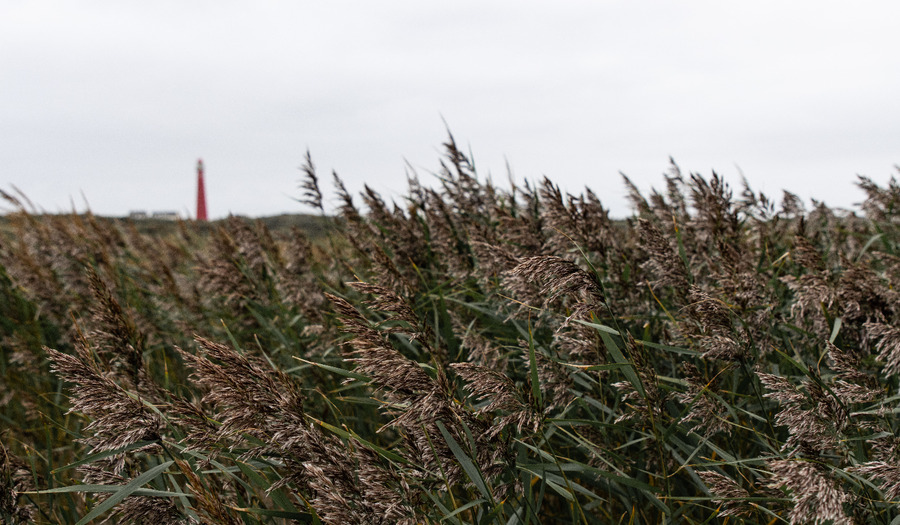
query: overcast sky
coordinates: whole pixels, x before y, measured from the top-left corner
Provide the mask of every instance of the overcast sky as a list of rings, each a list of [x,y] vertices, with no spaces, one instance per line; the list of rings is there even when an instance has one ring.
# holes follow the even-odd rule
[[[45,211],[83,210],[85,199],[96,214],[125,215],[131,210],[195,212],[195,160],[205,160],[209,215],[241,214],[255,216],[310,211],[295,201],[303,156],[308,147],[324,180],[335,169],[354,191],[367,183],[389,199],[403,199],[407,162],[419,171],[423,183],[432,184],[447,124],[459,143],[473,152],[480,174],[505,181],[507,159],[517,179],[549,177],[573,193],[589,185],[616,216],[630,215],[620,171],[644,188],[660,187],[671,155],[685,172],[721,173],[739,191],[742,172],[754,187],[779,198],[782,188],[844,208],[862,199],[854,184],[858,173],[886,184],[900,158],[900,1],[623,1],[515,2],[327,1],[45,1],[3,0],[0,4],[0,183],[7,192],[14,185]]]

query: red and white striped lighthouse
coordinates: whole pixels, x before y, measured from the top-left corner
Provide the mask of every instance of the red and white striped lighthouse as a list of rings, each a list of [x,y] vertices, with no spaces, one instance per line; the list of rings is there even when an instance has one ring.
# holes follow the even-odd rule
[[[204,171],[202,159],[198,159],[197,168],[197,208],[196,221],[207,221],[207,214],[204,181]]]

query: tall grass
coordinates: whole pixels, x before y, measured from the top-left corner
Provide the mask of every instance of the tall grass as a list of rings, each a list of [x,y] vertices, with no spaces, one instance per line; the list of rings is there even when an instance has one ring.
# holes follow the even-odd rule
[[[232,218],[205,232],[186,222],[167,232],[144,233],[126,221],[35,214],[18,197],[3,194],[15,207],[0,247],[0,421],[0,519],[7,523],[457,523],[710,523],[725,519],[754,523],[893,523],[900,491],[899,384],[900,362],[899,186],[859,179],[867,196],[860,213],[838,213],[815,201],[809,210],[790,192],[776,201],[745,186],[738,195],[718,176],[683,175],[673,163],[661,189],[644,196],[626,179],[635,212],[629,220],[612,220],[595,192],[567,195],[549,179],[504,189],[481,179],[450,137],[434,188],[411,178],[404,202],[388,202],[368,186],[357,201],[334,175],[340,211],[329,236],[312,240],[299,230],[270,230],[261,223]],[[324,213],[322,183],[308,154],[299,198]]]

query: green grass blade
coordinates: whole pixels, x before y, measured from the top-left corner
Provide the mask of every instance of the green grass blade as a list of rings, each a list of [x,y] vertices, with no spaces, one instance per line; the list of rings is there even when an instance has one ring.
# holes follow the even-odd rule
[[[140,441],[126,446],[111,450],[99,452],[86,456],[80,460],[55,469],[51,471],[52,474],[56,474],[72,468],[78,467],[95,461],[101,459],[139,448],[155,443],[155,441]]]
[[[493,498],[479,470],[453,437],[447,430],[441,421],[437,421],[436,424],[444,439],[464,471],[482,495],[489,501],[493,502]]]
[[[133,495],[144,485],[148,483],[160,475],[170,466],[174,463],[174,460],[170,460],[155,467],[143,473],[124,485],[118,486],[116,491],[108,498],[94,508],[86,515],[79,520],[76,525],[85,525],[94,519],[120,503],[127,497]],[[162,497],[169,497],[180,496],[180,494],[172,493],[166,493]]]
[[[357,441],[370,448],[378,454],[385,458],[398,463],[407,464],[408,462],[405,458],[395,453],[364,439],[354,432],[350,431],[349,432],[307,415],[310,419],[321,426],[346,439],[351,439]]]
[[[441,518],[441,521],[443,521],[454,517],[461,513],[466,511],[475,506],[487,502],[487,500],[481,498],[470,502],[458,508],[457,509]]]
[[[345,377],[367,382],[371,380],[369,377],[347,370],[341,368],[306,360],[296,356],[293,358],[304,363],[315,366],[322,369]]]
[[[604,331],[600,331],[600,335],[608,351],[615,361],[620,364],[628,365],[621,370],[625,376],[642,398],[646,397],[645,391],[632,363],[626,359],[617,344],[609,334]]]
[[[539,413],[543,405],[536,359],[534,340],[530,325],[529,326],[528,348],[529,356],[529,366],[531,382],[531,391],[536,404],[536,407]]]
[[[29,494],[40,495],[51,494],[74,493],[117,493],[124,485],[80,484],[41,490],[19,492],[19,494]],[[189,493],[148,489],[139,488],[129,495],[135,496],[156,497],[194,497]]]

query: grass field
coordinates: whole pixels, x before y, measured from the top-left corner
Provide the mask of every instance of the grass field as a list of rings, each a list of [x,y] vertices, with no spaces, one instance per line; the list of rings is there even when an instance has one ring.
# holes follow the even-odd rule
[[[505,190],[481,180],[450,138],[439,177],[430,185],[412,178],[404,202],[387,203],[372,189],[351,197],[336,175],[332,185],[341,205],[335,218],[324,218],[323,185],[309,159],[297,196],[323,214],[298,224],[285,217],[267,222],[233,218],[208,225],[134,223],[81,215],[9,214],[0,226],[0,520],[4,523],[328,523],[389,524],[720,523],[896,523],[900,491],[899,376],[900,370],[900,186],[859,179],[867,199],[855,215],[804,204],[790,192],[773,199],[745,187],[735,193],[720,177],[681,173],[673,163],[658,190],[644,196],[626,179],[634,207],[633,218],[612,221],[594,191],[565,195],[550,179]]]

